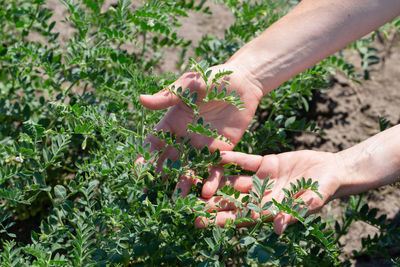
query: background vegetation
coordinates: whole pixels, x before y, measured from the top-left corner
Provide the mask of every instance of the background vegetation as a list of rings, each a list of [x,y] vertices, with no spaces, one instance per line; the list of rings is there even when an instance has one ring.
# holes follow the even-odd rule
[[[185,50],[192,49],[200,63],[192,63],[194,70],[201,73],[204,80],[208,79],[206,66],[222,63],[243,45],[291,9],[298,1],[219,1],[233,12],[235,20],[222,39],[205,35],[196,47],[178,35],[179,18],[187,16],[188,12],[209,13],[206,1],[148,1],[135,9],[128,0],[121,0],[115,5],[105,7],[104,1],[84,0],[59,0],[69,9],[65,20],[76,29],[68,42],[60,43],[59,32],[54,31],[55,21],[44,0],[1,0],[0,5],[0,229],[1,238],[0,263],[4,266],[25,266],[142,265],[199,265],[204,266],[235,265],[348,265],[349,261],[341,256],[343,245],[338,241],[354,221],[361,220],[379,228],[380,234],[364,240],[362,250],[353,253],[379,253],[391,260],[386,248],[399,244],[400,230],[384,216],[378,217],[375,209],[370,209],[361,196],[352,197],[341,221],[325,223],[318,217],[305,218],[292,194],[305,188],[317,190],[317,185],[305,179],[289,190],[284,202],[276,204],[280,210],[296,216],[300,222],[292,226],[280,237],[274,234],[271,223],[260,220],[253,227],[237,230],[233,222],[224,228],[211,226],[206,230],[195,229],[192,224],[197,216],[212,218],[214,214],[204,211],[204,205],[197,201],[196,190],[184,199],[173,192],[178,176],[194,165],[205,177],[207,167],[218,162],[218,152],[210,153],[206,147],[197,153],[188,143],[181,148],[188,157],[164,163],[170,179],[163,184],[152,160],[160,155],[156,152],[150,153],[143,140],[166,111],[153,112],[143,109],[139,102],[139,94],[155,93],[175,80],[180,74],[155,75],[152,71],[161,58],[166,46]],[[262,154],[292,149],[291,133],[301,131],[319,132],[316,124],[303,118],[315,91],[330,87],[330,75],[339,70],[352,80],[363,78],[356,75],[351,64],[345,62],[338,54],[328,58],[283,84],[263,100],[260,108],[268,117],[259,116],[234,150]],[[368,41],[351,46],[361,53],[365,69],[364,78],[368,78],[368,68],[376,61]],[[9,229],[27,219],[40,226],[25,239]],[[254,201],[269,185],[254,178],[254,183],[260,184],[253,197]],[[183,93],[182,97],[196,112],[195,95]],[[235,200],[236,193],[230,188],[224,188],[218,194]],[[172,145],[177,145],[174,135],[158,135]],[[139,154],[144,155],[148,163],[136,166],[134,162]],[[28,41],[31,34],[39,34],[43,41]],[[253,210],[259,212],[271,206],[254,205]],[[240,105],[224,94],[219,98]],[[399,27],[399,20],[385,27]],[[240,221],[251,219],[244,213]],[[388,126],[382,120],[382,129]],[[210,100],[220,97],[215,94]],[[232,167],[229,171],[240,171]]]

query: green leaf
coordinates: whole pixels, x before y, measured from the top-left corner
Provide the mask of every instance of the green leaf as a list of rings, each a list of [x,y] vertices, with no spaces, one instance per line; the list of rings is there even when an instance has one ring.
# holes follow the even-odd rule
[[[281,257],[285,252],[287,249],[288,248],[284,245],[277,245],[279,246],[275,247],[274,255],[277,257]]]
[[[202,117],[199,117],[197,121],[198,126],[199,125],[203,125],[204,123],[204,121]]]
[[[187,89],[183,91],[182,96],[182,97],[187,99],[189,97],[190,93],[190,89]]]
[[[260,209],[259,206],[253,203],[248,203],[247,205],[247,209],[248,207],[251,211],[252,210],[257,213],[260,213]]]
[[[256,239],[253,237],[250,236],[246,236],[240,240],[240,244],[244,246],[247,246],[252,244],[256,242]]]
[[[282,190],[287,197],[290,197],[291,195],[290,191],[288,189],[284,188],[282,188]]]
[[[270,252],[266,251],[262,246],[258,244],[254,244],[249,250],[247,255],[248,255],[249,258],[257,259],[260,264],[264,264],[265,263],[269,260],[271,256]]]
[[[208,78],[209,80],[210,75],[211,77],[212,70],[208,70],[206,73],[207,80]]]
[[[204,239],[205,241],[211,249],[214,249],[215,245],[212,239],[208,237]]]
[[[272,206],[273,202],[271,201],[269,201],[263,204],[265,205],[262,206],[262,210],[265,210],[263,211],[267,210]]]
[[[83,141],[81,146],[82,150],[85,150],[87,143],[87,138],[89,137],[85,137],[84,141]]]
[[[215,227],[214,229],[213,227],[213,232],[212,232],[215,243],[218,244],[220,241],[222,234],[222,228],[220,227]]]
[[[16,23],[16,28],[20,28],[24,26],[25,24],[25,22],[21,20]]]
[[[311,215],[307,217],[306,217],[304,221],[302,222],[307,225],[308,224],[315,219],[315,216]]]
[[[261,188],[262,196],[264,195],[266,191],[272,189],[273,185],[273,183],[268,184],[269,180],[271,176],[270,174],[265,178],[264,178]]]
[[[192,104],[196,104],[198,97],[198,93],[197,92],[193,92],[190,97],[190,101]]]
[[[252,177],[253,185],[255,189],[255,191],[258,195],[259,197],[263,197],[264,193],[262,190],[262,185],[261,181],[258,177],[257,175],[253,175]]]
[[[241,201],[243,203],[247,203],[249,200],[250,196],[248,195],[247,195],[243,197]]]
[[[304,207],[306,208],[301,209],[298,214],[299,214],[300,217],[304,218],[308,210],[308,208]]]
[[[249,193],[252,198],[258,202],[256,203],[261,203],[262,199],[258,194],[251,190],[250,189]]]
[[[298,88],[298,86],[297,82],[292,82],[291,85],[291,90],[292,92],[296,92]]]
[[[181,160],[177,159],[179,160],[176,160],[172,163],[171,168],[178,170],[180,170],[182,165]]]
[[[391,121],[383,117],[379,116],[378,116],[380,131],[384,131],[389,126],[390,122]]]
[[[226,96],[227,92],[227,90],[225,86],[218,94],[216,97],[216,98],[220,100],[224,98]]]
[[[54,188],[54,192],[56,197],[60,199],[64,199],[66,196],[66,190],[64,186],[60,185],[56,185]]]
[[[293,117],[288,117],[290,118],[286,119],[285,124],[285,128],[290,128],[291,125],[295,122],[296,118],[296,116],[291,116]]]

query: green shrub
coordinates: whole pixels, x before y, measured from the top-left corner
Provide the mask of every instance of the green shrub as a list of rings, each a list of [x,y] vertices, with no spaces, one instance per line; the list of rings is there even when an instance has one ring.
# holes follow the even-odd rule
[[[55,23],[43,0],[2,0],[0,4],[0,170],[0,229],[1,239],[0,261],[3,266],[17,266],[146,265],[196,265],[207,266],[230,265],[341,265],[339,258],[342,246],[338,241],[353,221],[362,220],[382,228],[382,234],[366,240],[363,251],[375,251],[399,241],[399,231],[362,203],[361,198],[353,198],[341,222],[333,229],[318,217],[307,217],[292,196],[302,189],[317,190],[317,184],[304,179],[291,189],[281,203],[273,203],[279,209],[295,216],[301,222],[292,226],[280,237],[273,232],[271,222],[263,222],[263,216],[247,229],[236,229],[233,221],[224,228],[211,226],[204,230],[194,228],[194,220],[199,216],[211,218],[216,215],[204,210],[204,203],[198,202],[196,189],[185,198],[173,192],[179,176],[195,166],[200,177],[206,177],[208,165],[219,163],[219,152],[210,153],[207,147],[197,151],[187,142],[179,143],[174,135],[151,130],[164,113],[147,111],[139,104],[139,93],[154,93],[170,84],[178,76],[174,74],[156,75],[150,71],[160,59],[164,48],[170,46],[185,50],[191,44],[177,35],[178,20],[189,11],[209,12],[203,1],[198,5],[191,1],[150,1],[135,9],[124,0],[102,12],[104,1],[61,1],[69,12],[65,19],[76,29],[67,43],[59,44],[59,32],[54,32]],[[257,131],[248,131],[235,149],[239,151],[257,153],[291,146],[286,131],[318,130],[315,124],[299,118],[301,109],[307,110],[313,90],[328,87],[328,75],[338,68],[353,78],[352,67],[336,56],[332,56],[284,84],[262,101],[260,108],[269,111],[268,120],[259,126]],[[191,64],[204,80],[208,80],[207,65],[224,61],[242,45],[279,18],[292,7],[294,1],[224,1],[235,17],[235,23],[227,30],[224,40],[206,36],[194,51],[206,61]],[[151,152],[143,140],[150,132],[179,149],[181,158],[166,161],[164,171],[169,178],[164,184],[155,163],[161,152]],[[17,243],[17,236],[8,229],[18,221],[41,215],[40,232],[31,231],[31,242],[27,244]],[[271,185],[254,177],[253,181],[258,186],[252,197],[255,204],[247,207],[256,212],[271,208],[272,202],[262,207],[258,197]],[[197,116],[188,130],[218,137]],[[226,95],[221,91],[209,98],[227,101],[240,108],[240,99],[234,95]],[[196,95],[188,91],[180,96],[197,115]],[[217,193],[242,205],[232,188],[224,187]],[[28,41],[31,33],[39,34],[46,42]],[[144,156],[147,163],[134,166],[139,154]],[[244,213],[238,221],[250,221],[249,214]],[[133,51],[128,51],[123,44],[134,46]]]

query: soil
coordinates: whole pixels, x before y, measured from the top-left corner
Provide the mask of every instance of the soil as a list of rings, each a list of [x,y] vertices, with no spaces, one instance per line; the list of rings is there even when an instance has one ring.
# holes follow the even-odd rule
[[[389,41],[376,41],[374,45],[379,50],[378,55],[381,59],[380,63],[373,68],[369,80],[364,80],[359,84],[349,81],[339,73],[333,77],[334,84],[332,88],[316,94],[308,117],[316,121],[325,134],[324,136],[319,136],[304,134],[296,137],[296,143],[297,149],[308,149],[335,152],[348,148],[380,132],[379,117],[383,117],[390,120],[389,127],[400,123],[400,39],[398,34],[394,34]],[[379,210],[378,215],[386,214],[388,218],[398,221],[400,202],[400,187],[391,185],[369,191],[366,195],[369,206]],[[379,232],[373,227],[361,222],[356,222],[350,228],[349,233],[340,240],[345,246],[345,256],[349,256],[352,250],[361,248],[361,239]],[[322,217],[339,219],[348,198],[333,201],[324,207],[321,213]],[[370,266],[378,264],[378,266],[389,266],[391,265],[378,257],[372,258],[367,256],[356,259],[353,263],[357,266]],[[356,66],[357,73],[362,73],[359,57],[353,52],[347,52],[345,57]],[[392,249],[393,256],[400,256],[398,247]]]
[[[323,92],[316,93],[310,111],[307,116],[318,123],[319,127],[325,132],[325,136],[319,136],[304,134],[297,136],[295,141],[297,149],[310,149],[335,152],[348,148],[379,132],[379,124],[378,115],[390,120],[390,126],[400,123],[400,42],[398,36],[391,35],[391,41],[377,42],[378,54],[382,60],[379,64],[374,66],[370,76],[370,80],[363,81],[361,85],[351,82],[339,73],[333,77],[333,87]],[[182,25],[178,32],[187,40],[191,40],[194,46],[206,34],[222,37],[225,31],[233,22],[233,17],[230,11],[220,5],[209,3],[213,15],[209,16],[199,13],[191,13],[188,18],[181,19]],[[378,208],[380,214],[387,214],[388,218],[395,219],[400,218],[400,188],[395,186],[386,186],[367,193],[366,197],[370,206]],[[361,248],[361,238],[376,233],[375,229],[363,223],[354,223],[350,228],[349,233],[340,240],[345,246],[345,256],[349,256],[352,250]],[[54,30],[61,32],[60,39],[61,43],[66,42],[75,30],[66,22],[61,22],[67,9],[57,0],[48,0],[49,9],[55,10],[57,23]],[[325,218],[331,218],[339,219],[348,199],[344,198],[335,200],[326,205],[320,214]],[[178,68],[175,63],[179,55],[179,51],[168,49],[156,72],[177,72]],[[358,258],[352,261],[354,266],[391,266],[378,257],[366,257]],[[347,59],[357,67],[357,72],[362,73],[359,57],[354,53],[347,53],[345,55]],[[399,248],[392,248],[394,254],[400,257]],[[117,2],[108,0],[105,5],[106,7]],[[133,1],[135,5],[140,5],[141,1]],[[36,39],[33,34],[30,39]]]

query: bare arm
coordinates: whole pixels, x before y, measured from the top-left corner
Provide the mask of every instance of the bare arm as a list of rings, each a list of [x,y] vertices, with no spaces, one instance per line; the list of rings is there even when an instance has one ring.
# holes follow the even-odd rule
[[[370,189],[395,182],[400,180],[400,125],[397,125],[366,140],[348,149],[337,153],[340,159],[343,163],[344,169],[348,171],[342,178],[340,189],[335,193],[335,198],[347,195],[360,193]]]
[[[400,0],[304,0],[289,13],[270,27],[266,31],[239,50],[227,63],[239,68],[248,74],[256,84],[263,88],[263,93],[266,94],[285,81],[310,67],[321,60],[384,24],[400,14]]]
[[[313,191],[303,191],[295,197],[301,198],[308,206],[308,214],[318,212],[329,200],[349,195],[355,194],[400,180],[400,125],[397,125],[366,140],[346,150],[337,153],[323,152],[307,150],[290,152],[272,155],[261,156],[228,151],[221,153],[223,163],[235,163],[247,170],[255,172],[259,178],[264,179],[269,173],[274,183],[274,188],[264,196],[263,203],[273,200],[281,201],[284,196],[282,188],[290,188],[290,183],[296,184],[296,180],[303,178],[311,178],[319,183],[319,191],[324,199],[320,199]],[[217,225],[223,226],[227,219],[237,220],[237,207],[219,196],[205,200],[210,208],[218,211],[215,221]],[[250,190],[254,190],[251,176],[239,175],[227,177],[221,181],[220,188],[227,183],[231,184],[243,194],[247,194]],[[279,213],[274,219],[274,228],[277,234],[281,234],[287,226],[295,222],[295,218],[285,213]],[[203,228],[210,222],[200,217],[196,222],[196,227]],[[252,212],[252,218],[257,219],[259,215]],[[248,222],[238,226],[248,226]],[[268,215],[270,211],[266,211],[264,215]]]
[[[288,79],[310,67],[314,64],[350,43],[394,18],[400,13],[400,0],[303,0],[298,6],[256,38],[244,46],[227,63],[211,68],[215,73],[221,70],[234,70],[230,78],[231,85],[227,87],[229,92],[234,90],[240,94],[246,108],[240,111],[225,103],[216,101],[208,103],[201,112],[204,121],[230,140],[232,144],[228,144],[219,140],[193,135],[192,144],[197,147],[208,145],[211,149],[232,150],[251,122],[261,97],[275,88]],[[193,113],[187,111],[186,106],[174,95],[167,90],[163,90],[153,95],[142,95],[140,99],[143,105],[151,109],[161,109],[171,107],[156,127],[159,130],[169,131],[180,137],[185,134],[187,125],[192,119]],[[177,87],[190,88],[204,95],[205,87],[198,77],[192,73],[186,73],[173,84]],[[221,179],[222,171],[211,172],[210,176],[204,183],[202,193],[203,197],[211,197],[215,192]],[[160,149],[165,145],[152,135],[146,140],[152,144],[152,149]],[[183,183],[185,193],[190,189],[190,183]],[[164,157],[173,157],[172,153],[167,152]],[[137,162],[141,162],[144,158],[139,158]]]

